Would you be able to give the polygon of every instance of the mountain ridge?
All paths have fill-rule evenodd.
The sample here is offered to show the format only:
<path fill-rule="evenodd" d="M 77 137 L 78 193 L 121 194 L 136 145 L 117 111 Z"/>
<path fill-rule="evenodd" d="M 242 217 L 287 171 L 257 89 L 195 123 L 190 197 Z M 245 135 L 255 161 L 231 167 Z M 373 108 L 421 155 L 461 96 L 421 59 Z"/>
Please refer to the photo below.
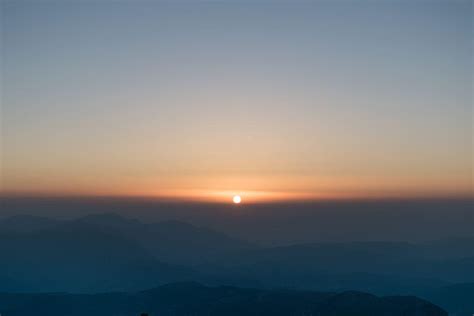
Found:
<path fill-rule="evenodd" d="M 12 294 L 0 293 L 0 311 L 7 315 L 16 316 L 38 313 L 53 316 L 60 316 L 66 314 L 72 316 L 84 315 L 95 316 L 118 313 L 122 315 L 139 315 L 143 312 L 161 316 L 210 315 L 222 316 L 253 315 L 315 315 L 326 316 L 343 315 L 347 316 L 370 315 L 393 316 L 448 316 L 447 312 L 441 308 L 425 300 L 411 296 L 380 297 L 371 294 L 354 291 L 340 293 L 286 290 L 265 290 L 225 286 L 211 287 L 194 282 L 184 282 L 168 284 L 142 291 L 131 293 L 112 293 L 80 295 L 62 293 L 46 294 Z"/>

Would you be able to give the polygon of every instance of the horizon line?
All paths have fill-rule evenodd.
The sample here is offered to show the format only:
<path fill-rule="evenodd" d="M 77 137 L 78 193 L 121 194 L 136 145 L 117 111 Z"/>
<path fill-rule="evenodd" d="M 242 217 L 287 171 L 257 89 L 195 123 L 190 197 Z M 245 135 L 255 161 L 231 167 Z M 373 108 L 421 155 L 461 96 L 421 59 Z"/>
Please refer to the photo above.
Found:
<path fill-rule="evenodd" d="M 0 199 L 34 199 L 38 200 L 42 199 L 49 200 L 106 200 L 153 201 L 159 203 L 182 204 L 200 204 L 223 205 L 232 205 L 232 200 L 215 200 L 203 198 L 159 196 L 155 195 L 137 195 L 115 194 L 67 194 L 10 192 L 0 192 Z M 235 207 L 241 207 L 246 205 L 267 204 L 306 204 L 330 202 L 332 203 L 371 202 L 398 202 L 421 201 L 474 201 L 474 194 L 456 195 L 453 194 L 449 195 L 389 195 L 373 196 L 369 195 L 361 196 L 335 196 L 304 198 L 294 198 L 270 200 L 256 200 L 244 201 L 239 205 L 235 205 Z"/>

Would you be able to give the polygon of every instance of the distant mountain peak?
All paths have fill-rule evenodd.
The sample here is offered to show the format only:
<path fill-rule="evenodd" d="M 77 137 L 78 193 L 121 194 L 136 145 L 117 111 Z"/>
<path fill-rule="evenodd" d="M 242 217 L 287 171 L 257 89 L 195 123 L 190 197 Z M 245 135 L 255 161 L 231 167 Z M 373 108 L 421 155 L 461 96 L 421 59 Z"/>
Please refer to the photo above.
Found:
<path fill-rule="evenodd" d="M 127 218 L 115 213 L 111 212 L 106 212 L 108 213 L 104 213 L 90 214 L 79 218 L 75 221 L 90 223 L 92 224 L 111 225 L 123 225 L 138 224 L 142 224 L 138 219 Z"/>
<path fill-rule="evenodd" d="M 55 219 L 27 214 L 22 214 L 13 216 L 0 220 L 0 231 L 7 232 L 31 232 L 46 229 L 56 225 L 62 221 L 60 221 Z"/>

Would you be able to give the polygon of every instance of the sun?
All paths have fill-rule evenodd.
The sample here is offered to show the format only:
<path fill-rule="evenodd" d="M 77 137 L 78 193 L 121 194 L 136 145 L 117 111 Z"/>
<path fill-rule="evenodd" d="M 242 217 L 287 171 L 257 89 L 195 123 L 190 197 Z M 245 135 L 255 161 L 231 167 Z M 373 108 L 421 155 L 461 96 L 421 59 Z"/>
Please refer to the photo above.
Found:
<path fill-rule="evenodd" d="M 241 198 L 239 195 L 234 195 L 233 198 L 233 203 L 236 204 L 240 204 L 242 199 Z"/>

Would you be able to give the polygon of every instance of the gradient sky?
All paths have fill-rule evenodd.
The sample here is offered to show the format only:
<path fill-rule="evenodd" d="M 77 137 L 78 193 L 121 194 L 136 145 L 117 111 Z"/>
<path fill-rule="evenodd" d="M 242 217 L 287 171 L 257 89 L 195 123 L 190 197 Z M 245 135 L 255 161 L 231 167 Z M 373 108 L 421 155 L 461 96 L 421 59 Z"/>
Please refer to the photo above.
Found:
<path fill-rule="evenodd" d="M 244 201 L 326 198 L 365 197 L 472 196 L 473 192 L 472 27 L 473 10 L 471 1 L 346 1 L 284 2 L 231 1 L 211 2 L 79 1 L 7 1 L 1 1 L 2 41 L 2 114 L 2 190 L 4 194 L 91 195 L 138 195 L 209 200 L 227 199 L 231 194 L 242 194 Z"/>

